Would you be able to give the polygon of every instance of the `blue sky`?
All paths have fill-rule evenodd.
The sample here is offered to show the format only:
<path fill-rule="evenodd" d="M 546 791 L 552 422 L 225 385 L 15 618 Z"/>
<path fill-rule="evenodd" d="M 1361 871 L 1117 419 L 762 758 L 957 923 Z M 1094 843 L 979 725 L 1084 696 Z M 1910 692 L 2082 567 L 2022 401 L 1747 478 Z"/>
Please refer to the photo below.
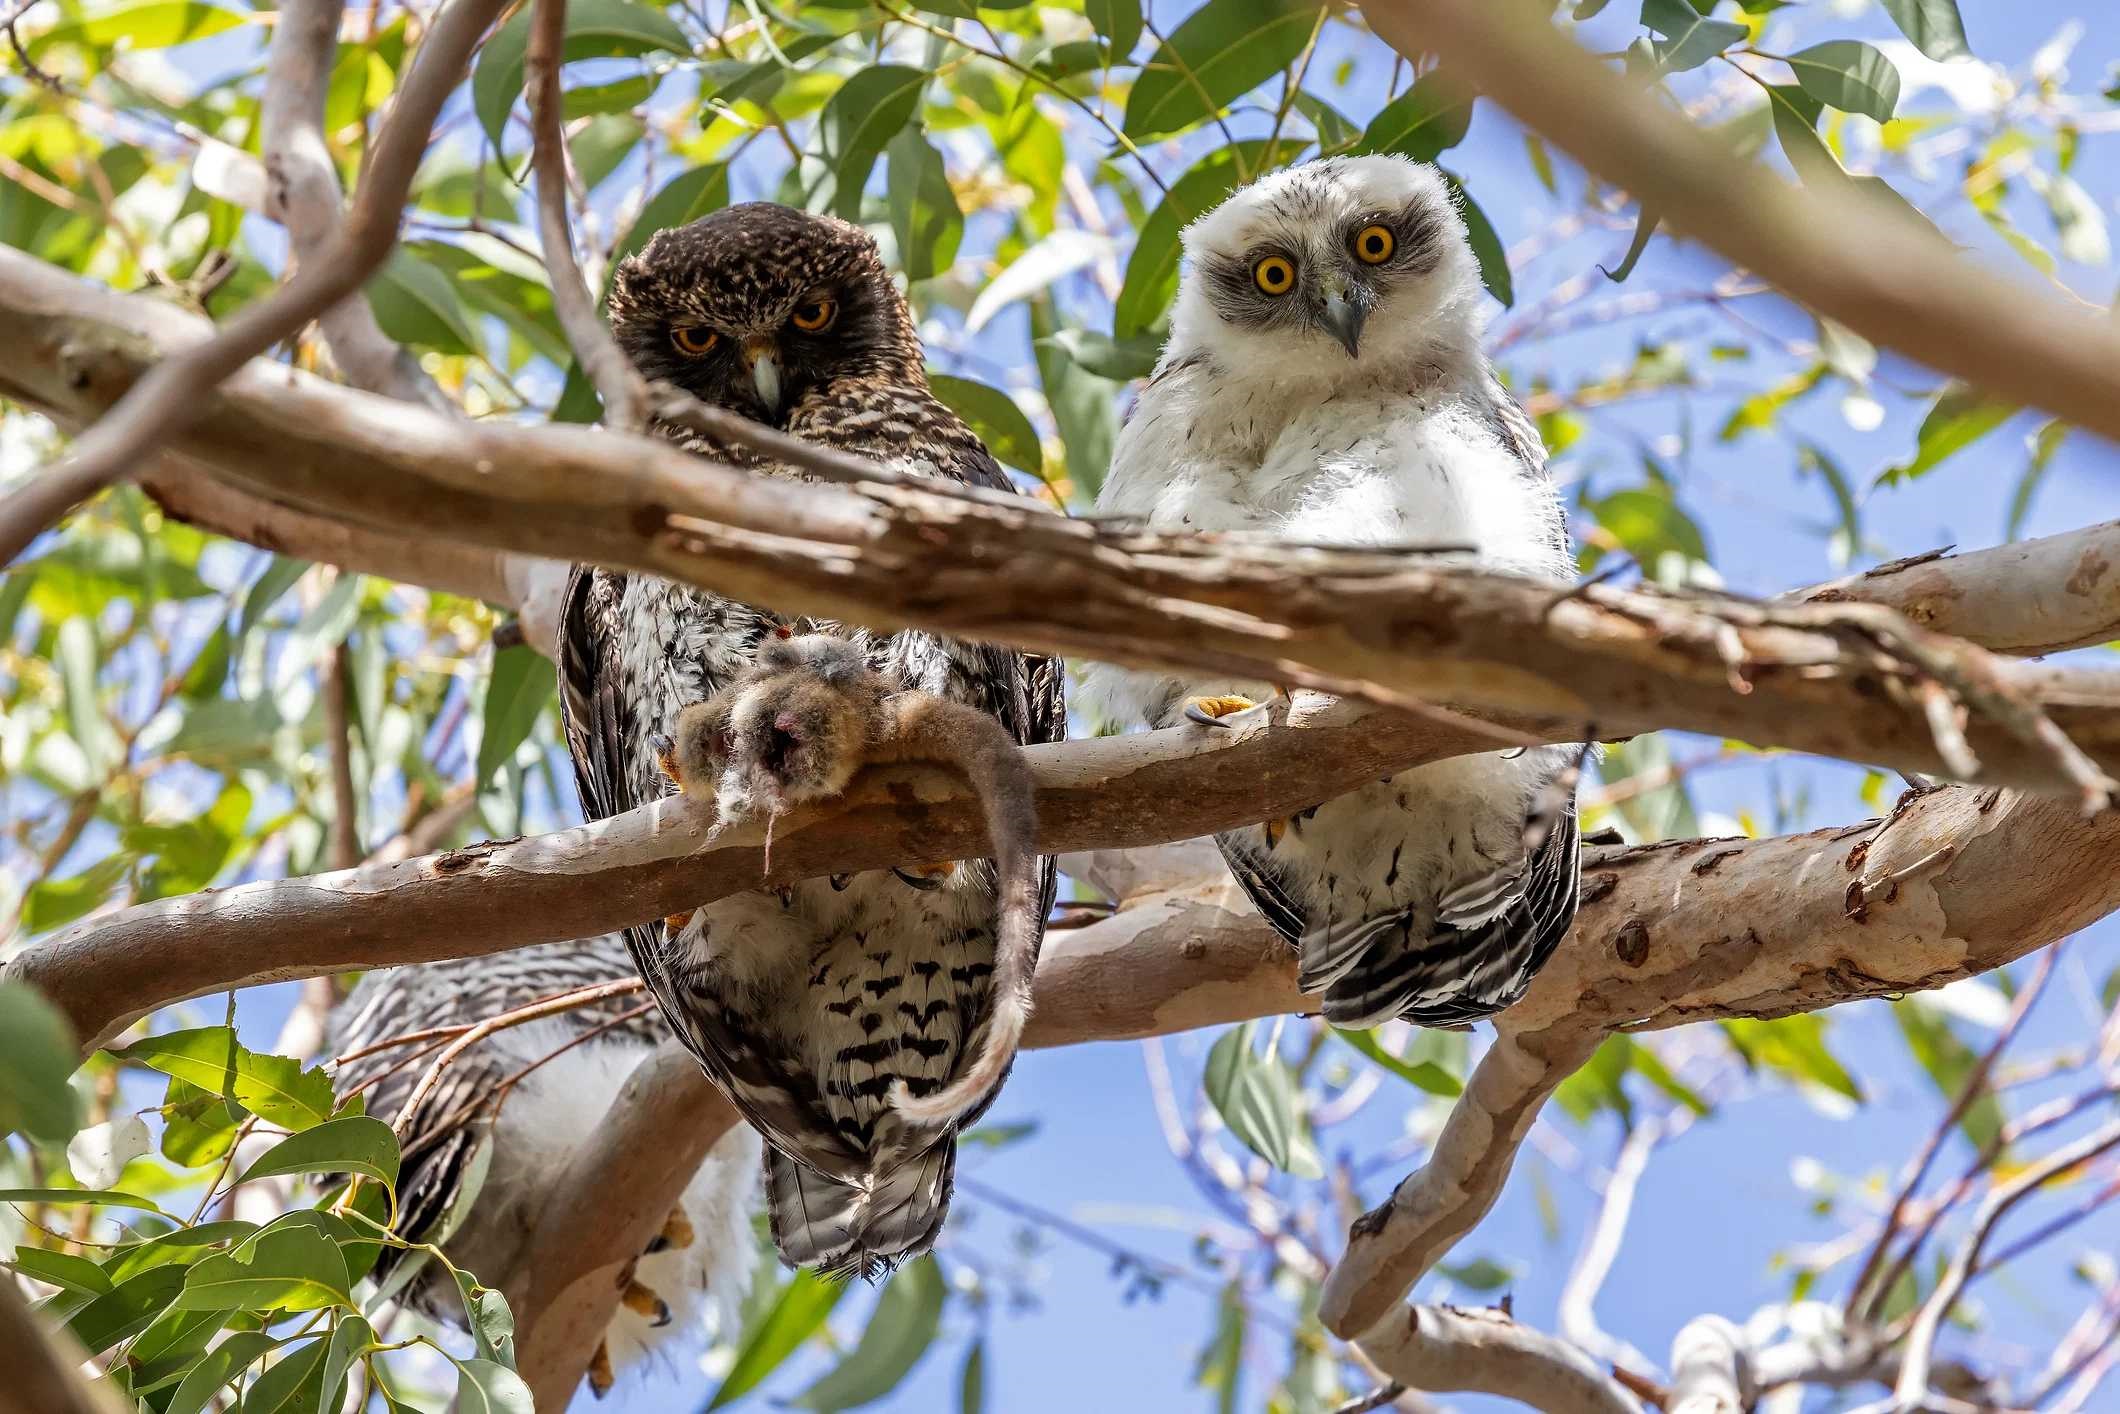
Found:
<path fill-rule="evenodd" d="M 1681 1323 L 1706 1310 L 1739 1317 L 1788 1291 L 1775 1254 L 1840 1230 L 1810 1217 L 1790 1169 L 1801 1158 L 1855 1178 L 1897 1165 L 1926 1132 L 1937 1111 L 1930 1085 L 1912 1066 L 1882 1005 L 1852 1005 L 1833 1014 L 1833 1045 L 1874 1097 L 1856 1114 L 1826 1115 L 1784 1088 L 1729 1105 L 1670 1146 L 1651 1168 L 1599 1311 L 1606 1328 L 1661 1358 Z M 993 1119 L 1037 1119 L 1036 1136 L 997 1153 L 966 1152 L 964 1173 L 1053 1212 L 1085 1219 L 1133 1249 L 1187 1266 L 1204 1202 L 1164 1147 L 1137 1044 L 1109 1044 L 1025 1056 Z M 1159 1299 L 1124 1303 L 1107 1255 L 1049 1235 L 1034 1257 L 1036 1309 L 985 1320 L 987 1409 L 1019 1414 L 1082 1408 L 1211 1408 L 1212 1397 L 1192 1385 L 1193 1362 L 1213 1323 L 1212 1292 L 1171 1284 Z M 1790 442 L 1776 436 L 1723 445 L 1713 439 L 1732 398 L 1707 392 L 1656 399 L 1600 414 L 1562 469 L 1602 491 L 1638 483 L 1644 445 L 1659 453 L 1733 589 L 1768 593 L 1837 573 L 1816 527 L 1833 519 L 1823 487 L 1798 477 Z M 1512 1264 L 1517 1315 L 1547 1328 L 1594 1200 L 1578 1179 L 1529 1154 L 1494 1213 L 1457 1254 Z M 2017 423 L 1925 481 L 1872 499 L 1866 517 L 1871 536 L 1894 553 L 1999 541 L 2022 453 Z M 2081 91 L 2120 54 L 2120 14 L 2078 2 L 1965 5 L 1975 52 L 2015 69 L 2071 17 L 2087 25 L 2072 64 Z M 1465 145 L 1449 154 L 1508 243 L 1533 233 L 1555 207 L 1527 163 L 1519 131 L 1484 104 Z M 2098 1217 L 2007 1282 L 1984 1289 L 1995 1339 L 2042 1347 L 2081 1303 L 2064 1270 L 2081 1245 L 2120 1243 L 2120 1223 Z M 1515 350 L 1508 364 L 1521 383 L 1543 373 L 1562 383 L 1631 362 L 1637 339 L 1652 331 L 1707 340 L 1728 330 L 1692 310 L 1664 319 L 1618 323 Z M 2058 456 L 2025 530 L 2044 534 L 2112 516 L 2120 461 L 2112 448 L 2077 435 Z M 1854 432 L 1825 393 L 1802 406 L 1792 420 L 1862 483 L 1910 450 L 1923 405 L 1887 393 L 1882 427 Z M 2079 937 L 2026 1037 L 2033 1048 L 2088 1032 L 2085 1005 L 2120 954 L 2120 926 L 2108 920 Z M 954 1409 L 970 1314 L 953 1302 L 944 1337 L 880 1411 Z M 1858 768 L 1793 760 L 1775 766 L 1785 793 L 1808 791 L 1808 808 L 1786 828 L 1861 816 Z M 1518 312 L 1598 260 L 1612 264 L 1627 243 L 1624 229 L 1573 240 L 1518 271 Z M 1018 1221 L 966 1197 L 948 1240 L 985 1258 L 1008 1261 Z M 1714 259 L 1660 238 L 1631 287 L 1704 285 L 1720 270 Z M 1705 813 L 1760 809 L 1768 792 L 1759 770 L 1702 774 L 1695 799 Z M 2120 184 L 2120 138 L 2088 138 L 2076 173 L 2112 220 Z M 999 317 L 968 350 L 985 369 L 1022 367 L 1029 345 L 1021 309 Z M 643 1411 L 698 1407 L 705 1383 L 632 1382 L 603 1410 Z M 1325 1145 L 1365 1151 L 1397 1130 L 1401 1108 L 1387 1089 L 1354 1125 L 1329 1132 Z M 1876 9 L 1846 19 L 1817 4 L 1800 31 L 1810 38 L 1891 33 Z M 244 995 L 242 1025 L 254 1043 L 270 1043 L 287 1003 L 285 988 Z M 1387 64 L 1367 49 L 1339 103 L 1357 118 L 1376 108 Z M 1772 300 L 1751 300 L 1744 316 L 1791 338 L 1810 338 L 1809 318 Z M 1214 1033 L 1172 1037 L 1167 1050 L 1187 1094 Z M 1595 1161 L 1610 1162 L 1619 1134 L 1610 1121 L 1564 1131 Z M 1879 383 L 1918 390 L 1934 379 L 1887 355 Z M 1947 230 L 2010 264 L 1959 204 Z M 809 1356 L 766 1387 L 781 1398 L 797 1392 L 823 1361 Z M 1544 1233 L 1536 1199 L 1541 1174 L 1560 1216 L 1557 1242 Z M 1239 1408 L 1261 1408 L 1268 1369 L 1252 1370 Z M 1623 44 L 1634 7 L 1621 3 L 1600 23 Z M 1285 1343 L 1263 1327 L 1254 1333 L 1277 1369 Z M 863 1296 L 844 1304 L 839 1325 L 856 1333 Z M 1380 1199 L 1391 1175 L 1376 1175 L 1363 1196 Z M 2085 297 L 2108 303 L 2113 289 L 2083 285 Z M 1563 165 L 1564 194 L 1579 180 Z"/>

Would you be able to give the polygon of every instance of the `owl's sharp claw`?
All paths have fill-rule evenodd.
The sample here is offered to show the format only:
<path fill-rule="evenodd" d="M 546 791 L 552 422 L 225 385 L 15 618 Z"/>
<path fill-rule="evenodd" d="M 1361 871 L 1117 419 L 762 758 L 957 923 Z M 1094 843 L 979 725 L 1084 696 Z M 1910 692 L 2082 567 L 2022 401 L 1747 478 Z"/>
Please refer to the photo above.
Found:
<path fill-rule="evenodd" d="M 1226 728 L 1235 726 L 1235 719 L 1262 706 L 1246 696 L 1232 694 L 1219 696 L 1200 696 L 1189 699 L 1184 708 L 1184 718 L 1199 724 Z"/>
<path fill-rule="evenodd" d="M 615 1381 L 615 1377 L 607 1342 L 599 1342 L 587 1371 L 587 1380 L 595 1397 L 600 1400 L 607 1396 Z"/>
<path fill-rule="evenodd" d="M 660 1328 L 669 1324 L 672 1319 L 672 1313 L 667 1303 L 654 1292 L 637 1281 L 629 1281 L 621 1297 L 621 1304 L 627 1309 L 648 1318 L 653 1327 Z"/>
<path fill-rule="evenodd" d="M 666 733 L 656 732 L 647 736 L 647 742 L 663 775 L 682 790 L 683 783 L 677 770 L 674 741 Z"/>
<path fill-rule="evenodd" d="M 1274 849 L 1289 829 L 1293 817 L 1284 817 L 1264 822 L 1263 827 L 1268 849 Z"/>
<path fill-rule="evenodd" d="M 892 872 L 907 885 L 921 891 L 931 891 L 940 887 L 951 878 L 957 867 L 954 861 L 920 865 L 895 867 Z"/>
<path fill-rule="evenodd" d="M 665 1242 L 667 1246 L 681 1249 L 690 1247 L 695 1239 L 695 1231 L 684 1208 L 680 1205 L 672 1210 L 658 1236 L 658 1240 Z"/>

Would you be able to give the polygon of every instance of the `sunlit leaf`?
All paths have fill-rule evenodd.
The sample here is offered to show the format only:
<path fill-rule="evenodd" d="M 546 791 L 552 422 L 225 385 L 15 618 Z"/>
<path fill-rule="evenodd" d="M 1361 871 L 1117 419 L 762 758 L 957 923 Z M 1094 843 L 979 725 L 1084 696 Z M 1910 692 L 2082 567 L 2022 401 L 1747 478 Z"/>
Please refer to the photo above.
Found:
<path fill-rule="evenodd" d="M 2027 439 L 2029 453 L 2026 465 L 2012 494 L 2005 534 L 2007 539 L 2015 540 L 2020 537 L 2039 487 L 2053 459 L 2071 430 L 2065 422 L 2055 419 L 2045 423 Z"/>
<path fill-rule="evenodd" d="M 1867 43 L 1851 40 L 1831 40 L 1788 55 L 1787 61 L 1804 91 L 1825 104 L 1847 112 L 1863 114 L 1881 123 L 1892 120 L 1900 95 L 1900 74 L 1883 53 Z"/>
<path fill-rule="evenodd" d="M 478 351 L 482 343 L 460 293 L 445 273 L 420 259 L 415 252 L 400 246 L 366 286 L 366 298 L 384 332 L 397 342 L 415 344 L 447 353 L 468 354 Z"/>
<path fill-rule="evenodd" d="M 286 1349 L 279 1360 L 270 1366 L 246 1389 L 242 1407 L 245 1414 L 319 1414 L 321 1407 L 320 1378 L 329 1347 L 327 1339 L 315 1338 L 298 1347 Z"/>
<path fill-rule="evenodd" d="M 529 1388 L 513 1370 L 489 1360 L 475 1359 L 457 1362 L 459 1377 L 455 1406 L 456 1414 L 534 1414 L 534 1403 Z"/>
<path fill-rule="evenodd" d="M 1299 1177 L 1321 1178 L 1323 1171 L 1303 1113 L 1296 1079 L 1279 1059 L 1258 1055 L 1252 1048 L 1257 1024 L 1248 1022 L 1224 1033 L 1211 1048 L 1203 1077 L 1203 1088 L 1209 1101 L 1239 1141 L 1272 1164 Z"/>
<path fill-rule="evenodd" d="M 1061 229 L 1028 247 L 1003 269 L 983 288 L 967 313 L 965 327 L 967 334 L 976 334 L 1006 305 L 1036 296 L 1055 283 L 1091 265 L 1109 249 L 1109 242 L 1091 233 L 1072 229 Z"/>
<path fill-rule="evenodd" d="M 75 1134 L 78 1118 L 76 1098 L 67 1081 L 79 1062 L 73 1034 L 64 1017 L 39 992 L 22 983 L 0 983 L 0 1139 L 19 1131 L 48 1144 L 64 1143 Z"/>
<path fill-rule="evenodd" d="M 930 76 L 925 70 L 899 65 L 876 65 L 857 72 L 836 89 L 820 115 L 819 131 L 833 186 L 820 203 L 847 217 L 858 216 L 862 190 L 874 163 L 894 136 L 911 121 Z"/>
<path fill-rule="evenodd" d="M 546 706 L 556 700 L 556 671 L 550 657 L 520 643 L 497 651 L 487 692 L 476 770 L 479 783 L 490 781 L 503 762 L 513 758 L 517 749 L 528 737 Z"/>
<path fill-rule="evenodd" d="M 683 31 L 661 9 L 629 0 L 574 0 L 565 7 L 566 35 L 562 49 L 563 61 L 631 56 L 660 51 L 685 55 L 691 47 Z M 473 106 L 481 127 L 496 150 L 503 150 L 506 122 L 517 98 L 524 92 L 525 64 L 532 14 L 528 6 L 520 10 L 479 49 L 471 86 Z"/>
<path fill-rule="evenodd" d="M 1240 1407 L 1246 1315 L 1243 1291 L 1239 1284 L 1232 1282 L 1225 1285 L 1216 1309 L 1214 1329 L 1195 1366 L 1193 1383 L 1214 1393 L 1216 1414 L 1234 1414 Z"/>
<path fill-rule="evenodd" d="M 1353 150 L 1356 154 L 1393 152 L 1429 162 L 1464 139 L 1472 116 L 1473 100 L 1465 86 L 1439 70 L 1424 75 L 1374 115 Z"/>
<path fill-rule="evenodd" d="M 1086 371 L 1108 380 L 1123 382 L 1148 377 L 1154 370 L 1161 348 L 1162 339 L 1153 335 L 1138 335 L 1120 341 L 1085 329 L 1060 329 L 1041 342 L 1049 343 Z"/>
<path fill-rule="evenodd" d="M 240 13 L 194 0 L 145 0 L 141 3 L 116 6 L 97 14 L 57 24 L 27 45 L 32 59 L 59 45 L 78 45 L 96 49 L 116 47 L 128 50 L 158 49 L 193 42 L 239 27 L 247 21 Z"/>
<path fill-rule="evenodd" d="M 172 1303 L 180 1310 L 319 1310 L 350 1301 L 350 1281 L 345 1262 L 337 1246 L 313 1225 L 281 1219 L 226 1252 L 211 1252 L 185 1270 L 183 1289 Z"/>
<path fill-rule="evenodd" d="M 1179 131 L 1210 116 L 1291 64 L 1303 49 L 1320 17 L 1317 8 L 1287 0 L 1209 0 L 1191 13 L 1144 64 L 1128 98 L 1122 131 L 1137 141 Z"/>
<path fill-rule="evenodd" d="M 227 1028 L 218 1026 L 152 1035 L 112 1054 L 178 1078 L 217 1094 L 227 1094 L 264 1120 L 292 1130 L 306 1129 L 330 1118 L 334 1108 L 330 1079 L 321 1068 L 304 1068 L 292 1058 L 254 1053 L 236 1043 Z"/>
<path fill-rule="evenodd" d="M 1097 33 L 1105 42 L 1114 62 L 1123 62 L 1139 41 L 1143 29 L 1142 0 L 1085 0 L 1084 13 Z"/>
<path fill-rule="evenodd" d="M 1635 230 L 1622 261 L 1610 270 L 1600 265 L 1601 272 L 1612 282 L 1623 282 L 1634 270 L 1659 223 L 1657 213 L 1645 206 L 1638 209 Z"/>
<path fill-rule="evenodd" d="M 116 1284 L 112 1290 L 92 1299 L 68 1320 L 67 1329 L 92 1356 L 146 1329 L 167 1308 L 185 1285 L 186 1270 L 176 1267 L 156 1267 Z"/>
<path fill-rule="evenodd" d="M 1893 1004 L 1892 1012 L 1911 1053 L 1947 1104 L 1954 1104 L 1963 1092 L 1978 1063 L 1979 1055 L 1958 1036 L 1942 1011 L 1929 997 L 1906 997 Z M 1983 1152 L 2001 1133 L 2006 1118 L 2000 1099 L 1991 1088 L 1984 1086 L 1960 1112 L 1957 1125 L 1976 1152 Z"/>
<path fill-rule="evenodd" d="M 942 155 L 914 128 L 908 127 L 892 138 L 886 149 L 886 181 L 892 230 L 898 245 L 900 262 L 909 281 L 927 280 L 952 268 L 963 234 L 963 217 L 949 183 Z"/>
<path fill-rule="evenodd" d="M 1970 55 L 1970 50 L 1956 0 L 1881 0 L 1882 5 L 1902 32 L 1928 58 L 1941 61 Z"/>
<path fill-rule="evenodd" d="M 80 918 L 102 905 L 130 872 L 131 862 L 120 854 L 103 858 L 75 875 L 40 881 L 26 892 L 21 922 L 28 933 L 35 934 L 63 926 Z"/>
<path fill-rule="evenodd" d="M 1431 1062 L 1409 1062 L 1385 1049 L 1373 1031 L 1354 1031 L 1336 1028 L 1333 1033 L 1358 1052 L 1399 1078 L 1431 1094 L 1445 1098 L 1454 1098 L 1462 1092 L 1463 1086 L 1460 1080 L 1442 1067 Z"/>
<path fill-rule="evenodd" d="M 1859 1102 L 1864 1098 L 1861 1087 L 1827 1047 L 1824 1038 L 1825 1020 L 1817 1014 L 1802 1014 L 1769 1021 L 1745 1018 L 1722 1022 L 1723 1029 L 1749 1066 L 1768 1068 L 1805 1083 L 1812 1084 Z"/>
<path fill-rule="evenodd" d="M 163 1414 L 201 1414 L 217 1394 L 264 1354 L 279 1345 L 279 1339 L 261 1332 L 238 1331 L 231 1334 L 211 1350 L 203 1354 L 177 1387 Z"/>
<path fill-rule="evenodd" d="M 2011 417 L 2017 409 L 2011 404 L 2000 402 L 1964 384 L 1952 382 L 1939 394 L 1920 426 L 1914 458 L 1885 470 L 1878 478 L 1879 484 L 1891 485 L 1921 477 L 1961 451 L 1987 436 Z"/>
<path fill-rule="evenodd" d="M 79 1130 L 66 1145 L 67 1166 L 76 1182 L 89 1189 L 107 1189 L 114 1185 L 130 1162 L 148 1151 L 152 1141 L 146 1122 L 138 1114 L 124 1114 Z"/>
<path fill-rule="evenodd" d="M 1643 0 L 1640 19 L 1643 26 L 1664 37 L 1653 49 L 1657 61 L 1666 72 L 1682 72 L 1705 64 L 1733 44 L 1746 39 L 1750 33 L 1746 26 L 1733 22 L 1708 19 L 1685 0 Z"/>
<path fill-rule="evenodd" d="M 928 1255 L 898 1269 L 884 1289 L 854 1350 L 812 1385 L 795 1401 L 796 1406 L 828 1414 L 873 1403 L 895 1390 L 930 1347 L 939 1329 L 945 1284 L 934 1258 Z"/>
<path fill-rule="evenodd" d="M 399 1168 L 399 1146 L 390 1125 L 368 1115 L 352 1115 L 325 1121 L 282 1140 L 247 1168 L 239 1183 L 270 1176 L 306 1173 L 356 1173 L 377 1179 L 388 1187 L 396 1184 Z"/>
<path fill-rule="evenodd" d="M 1467 238 L 1477 260 L 1482 282 L 1490 294 L 1506 308 L 1514 305 L 1513 275 L 1508 264 L 1506 249 L 1492 224 L 1456 175 L 1444 169 L 1441 173 L 1457 204 L 1466 227 Z"/>
<path fill-rule="evenodd" d="M 849 1288 L 847 1283 L 820 1276 L 809 1270 L 800 1270 L 783 1286 L 755 1322 L 746 1322 L 734 1361 L 705 1410 L 723 1408 L 751 1390 L 775 1370 L 818 1329 Z"/>

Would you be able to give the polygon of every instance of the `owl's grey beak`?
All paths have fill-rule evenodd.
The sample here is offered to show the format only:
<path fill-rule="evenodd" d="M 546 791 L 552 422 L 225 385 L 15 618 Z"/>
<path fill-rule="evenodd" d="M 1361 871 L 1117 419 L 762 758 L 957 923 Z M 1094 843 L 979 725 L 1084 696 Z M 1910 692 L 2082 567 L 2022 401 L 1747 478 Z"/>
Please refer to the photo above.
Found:
<path fill-rule="evenodd" d="M 776 351 L 772 340 L 765 336 L 754 336 L 744 341 L 743 354 L 761 402 L 768 412 L 778 412 L 782 393 L 781 376 L 776 360 Z"/>
<path fill-rule="evenodd" d="M 1319 315 L 1319 322 L 1345 349 L 1351 358 L 1358 356 L 1360 336 L 1368 313 L 1367 302 L 1353 302 L 1337 291 L 1330 291 L 1325 296 Z"/>

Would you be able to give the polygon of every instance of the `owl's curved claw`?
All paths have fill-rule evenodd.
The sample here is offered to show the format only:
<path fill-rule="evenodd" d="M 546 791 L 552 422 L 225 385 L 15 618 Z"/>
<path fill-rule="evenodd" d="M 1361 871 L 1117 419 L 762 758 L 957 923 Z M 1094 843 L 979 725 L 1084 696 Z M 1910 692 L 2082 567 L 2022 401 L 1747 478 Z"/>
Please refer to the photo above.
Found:
<path fill-rule="evenodd" d="M 951 878 L 957 868 L 953 860 L 932 864 L 894 867 L 892 871 L 901 881 L 911 887 L 924 892 L 938 889 Z"/>
<path fill-rule="evenodd" d="M 677 768 L 674 740 L 663 732 L 653 732 L 646 739 L 660 771 L 674 785 L 682 791 L 683 783 Z"/>
<path fill-rule="evenodd" d="M 648 1318 L 653 1328 L 668 1326 L 674 1317 L 668 1304 L 653 1291 L 637 1281 L 629 1281 L 621 1297 L 621 1304 L 627 1309 Z"/>
<path fill-rule="evenodd" d="M 616 1381 L 607 1342 L 600 1341 L 590 1362 L 587 1372 L 587 1380 L 595 1397 L 600 1400 L 607 1396 Z"/>
<path fill-rule="evenodd" d="M 1233 729 L 1240 717 L 1260 709 L 1263 705 L 1243 695 L 1230 694 L 1217 696 L 1197 696 L 1187 700 L 1183 714 L 1186 719 L 1199 724 Z"/>

